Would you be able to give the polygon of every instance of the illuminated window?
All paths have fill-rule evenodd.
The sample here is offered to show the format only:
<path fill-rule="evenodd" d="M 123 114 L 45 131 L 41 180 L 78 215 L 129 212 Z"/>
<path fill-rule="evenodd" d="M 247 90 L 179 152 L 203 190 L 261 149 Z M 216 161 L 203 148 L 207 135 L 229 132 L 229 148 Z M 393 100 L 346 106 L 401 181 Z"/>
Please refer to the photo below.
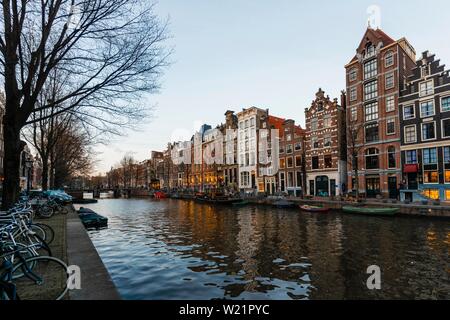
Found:
<path fill-rule="evenodd" d="M 438 183 L 438 172 L 436 171 L 425 171 L 424 174 L 424 183 Z"/>
<path fill-rule="evenodd" d="M 433 200 L 435 200 L 439 199 L 439 190 L 437 189 L 424 189 L 424 191 L 422 193 L 424 196 Z"/>
<path fill-rule="evenodd" d="M 445 190 L 445 194 L 446 200 L 450 200 L 450 190 Z"/>
<path fill-rule="evenodd" d="M 285 159 L 283 158 L 284 159 L 280 159 L 280 168 L 283 169 L 285 168 Z"/>
<path fill-rule="evenodd" d="M 450 183 L 450 170 L 445 170 L 445 183 Z"/>

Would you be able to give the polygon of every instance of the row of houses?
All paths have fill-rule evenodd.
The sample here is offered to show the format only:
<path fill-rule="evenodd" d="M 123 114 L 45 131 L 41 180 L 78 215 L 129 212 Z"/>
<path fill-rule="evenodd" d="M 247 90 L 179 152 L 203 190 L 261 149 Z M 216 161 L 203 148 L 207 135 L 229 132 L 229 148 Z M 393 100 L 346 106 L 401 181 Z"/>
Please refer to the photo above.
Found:
<path fill-rule="evenodd" d="M 334 196 L 357 190 L 365 197 L 401 198 L 415 201 L 425 198 L 450 200 L 450 81 L 449 72 L 436 56 L 426 51 L 416 61 L 416 52 L 407 39 L 394 40 L 381 30 L 368 27 L 352 59 L 345 65 L 346 89 L 342 91 L 340 98 L 331 98 L 320 88 L 311 103 L 305 110 L 305 124 L 304 129 L 293 120 L 274 115 L 267 109 L 252 107 L 236 112 L 229 110 L 225 112 L 223 123 L 214 127 L 205 124 L 189 140 L 169 143 L 165 151 L 153 151 L 151 159 L 145 162 L 148 170 L 147 186 L 152 188 L 183 189 L 206 191 L 219 188 L 231 192 L 239 192 L 273 194 L 281 192 L 292 195 Z"/>

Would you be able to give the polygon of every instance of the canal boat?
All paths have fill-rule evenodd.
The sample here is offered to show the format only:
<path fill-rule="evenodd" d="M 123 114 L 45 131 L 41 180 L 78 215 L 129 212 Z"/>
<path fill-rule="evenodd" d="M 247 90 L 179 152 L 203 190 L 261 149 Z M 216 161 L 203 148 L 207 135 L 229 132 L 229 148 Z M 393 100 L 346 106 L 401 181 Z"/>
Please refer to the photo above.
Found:
<path fill-rule="evenodd" d="M 274 206 L 278 208 L 291 208 L 295 207 L 295 203 L 290 201 L 288 201 L 284 199 L 280 200 L 279 200 L 273 203 L 273 207 Z"/>
<path fill-rule="evenodd" d="M 330 211 L 330 210 L 331 209 L 322 207 L 314 206 L 305 205 L 301 205 L 299 206 L 302 211 L 309 212 L 322 213 L 326 213 Z"/>
<path fill-rule="evenodd" d="M 398 213 L 400 209 L 398 208 L 394 208 L 382 207 L 378 208 L 362 207 L 344 206 L 342 209 L 345 213 L 360 214 L 378 216 L 392 216 Z"/>
<path fill-rule="evenodd" d="M 245 206 L 249 204 L 249 202 L 245 200 L 242 200 L 234 202 L 231 204 L 236 207 Z"/>
<path fill-rule="evenodd" d="M 87 208 L 80 208 L 80 210 L 78 210 L 78 215 L 85 228 L 102 228 L 107 227 L 108 223 L 108 218 L 105 217 L 100 215 L 92 210 Z"/>
<path fill-rule="evenodd" d="M 161 191 L 158 191 L 154 192 L 154 198 L 157 199 L 163 199 L 167 198 L 167 194 Z"/>

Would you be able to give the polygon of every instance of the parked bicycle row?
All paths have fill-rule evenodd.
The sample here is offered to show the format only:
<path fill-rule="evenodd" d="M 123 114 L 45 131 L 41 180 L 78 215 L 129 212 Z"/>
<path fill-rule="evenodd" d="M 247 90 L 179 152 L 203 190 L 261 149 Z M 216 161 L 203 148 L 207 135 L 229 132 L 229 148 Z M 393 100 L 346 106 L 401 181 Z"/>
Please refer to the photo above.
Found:
<path fill-rule="evenodd" d="M 49 245 L 54 241 L 55 231 L 47 224 L 36 221 L 35 217 L 49 218 L 57 213 L 66 214 L 68 210 L 64 202 L 56 197 L 34 197 L 22 196 L 20 202 L 6 212 L 0 212 L 0 300 L 37 300 L 42 299 L 49 300 L 60 299 L 64 297 L 67 291 L 67 282 L 68 276 L 66 263 L 53 256 Z"/>

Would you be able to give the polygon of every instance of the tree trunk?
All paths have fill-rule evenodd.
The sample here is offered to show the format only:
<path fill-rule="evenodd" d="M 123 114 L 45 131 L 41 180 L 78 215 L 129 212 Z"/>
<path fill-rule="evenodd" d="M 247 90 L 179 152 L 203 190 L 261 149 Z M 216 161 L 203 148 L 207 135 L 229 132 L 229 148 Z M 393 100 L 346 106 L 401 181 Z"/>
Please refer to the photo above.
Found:
<path fill-rule="evenodd" d="M 22 146 L 20 142 L 20 132 L 21 128 L 17 120 L 6 111 L 3 124 L 4 134 L 4 180 L 3 184 L 2 207 L 3 210 L 7 210 L 17 202 L 20 190 L 20 157 Z"/>
<path fill-rule="evenodd" d="M 49 184 L 49 167 L 48 158 L 46 158 L 42 157 L 42 188 L 44 191 L 48 190 Z"/>

